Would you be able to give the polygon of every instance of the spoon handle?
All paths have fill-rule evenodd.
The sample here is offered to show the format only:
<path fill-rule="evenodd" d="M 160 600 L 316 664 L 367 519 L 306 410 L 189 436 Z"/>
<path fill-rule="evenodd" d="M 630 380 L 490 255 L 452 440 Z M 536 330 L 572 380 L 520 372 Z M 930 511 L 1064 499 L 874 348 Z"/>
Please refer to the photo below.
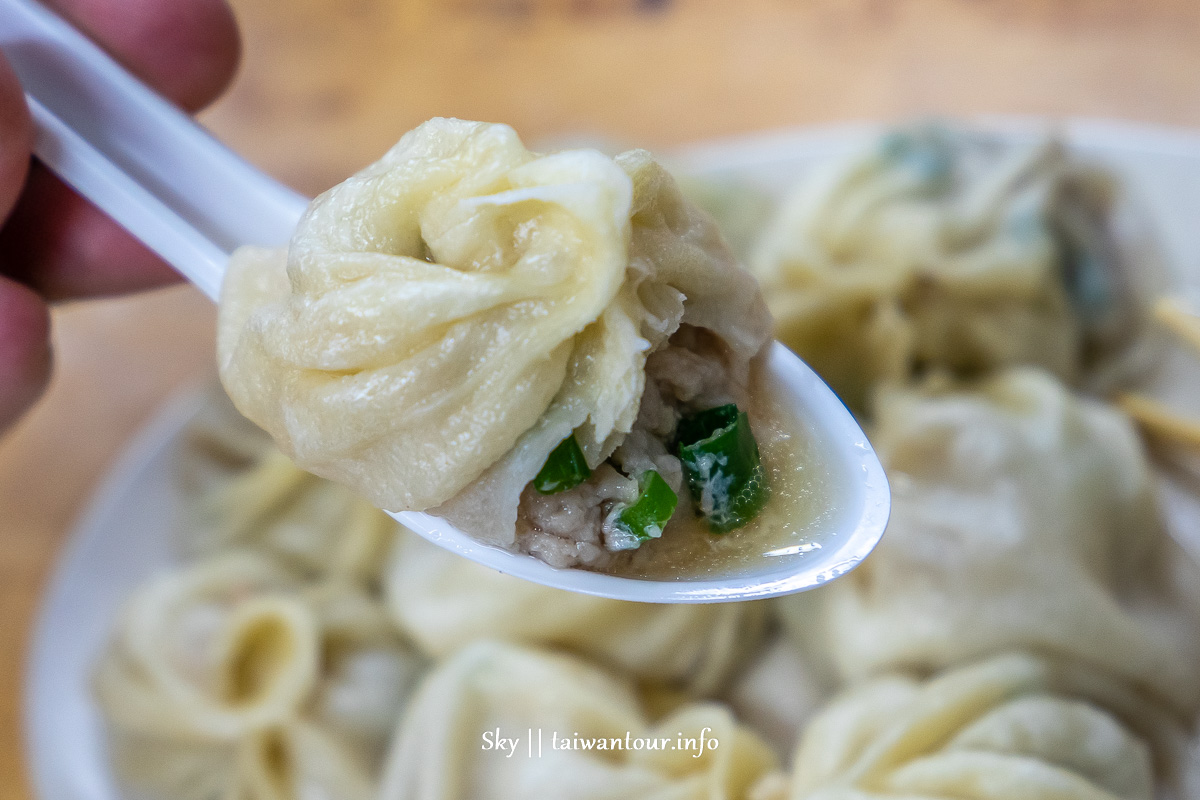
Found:
<path fill-rule="evenodd" d="M 33 0 L 0 0 L 0 48 L 20 78 L 36 128 L 36 156 L 51 170 L 216 300 L 229 253 L 242 244 L 278 245 L 287 242 L 308 200 L 256 169 L 221 144 L 189 116 L 126 71 L 79 31 Z"/>

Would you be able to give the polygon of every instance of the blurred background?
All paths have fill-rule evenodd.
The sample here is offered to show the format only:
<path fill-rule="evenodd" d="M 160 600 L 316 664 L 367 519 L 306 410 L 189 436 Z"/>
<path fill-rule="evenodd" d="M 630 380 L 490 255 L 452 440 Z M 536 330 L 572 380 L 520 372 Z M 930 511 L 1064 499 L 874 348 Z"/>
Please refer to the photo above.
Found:
<path fill-rule="evenodd" d="M 219 136 L 260 166 L 307 193 L 317 193 L 380 155 L 405 131 L 433 115 L 510 122 L 530 142 L 591 136 L 666 151 L 681 144 L 775 128 L 855 120 L 989 113 L 1109 117 L 1200 128 L 1200 3 L 1188 0 L 575 0 L 233 0 L 245 40 L 242 72 L 230 92 L 202 118 Z M 0 800 L 28 799 L 20 735 L 22 665 L 39 592 L 65 534 L 90 493 L 126 440 L 168 395 L 211 374 L 214 307 L 185 287 L 124 299 L 61 307 L 54 318 L 57 372 L 47 398 L 0 442 Z"/>

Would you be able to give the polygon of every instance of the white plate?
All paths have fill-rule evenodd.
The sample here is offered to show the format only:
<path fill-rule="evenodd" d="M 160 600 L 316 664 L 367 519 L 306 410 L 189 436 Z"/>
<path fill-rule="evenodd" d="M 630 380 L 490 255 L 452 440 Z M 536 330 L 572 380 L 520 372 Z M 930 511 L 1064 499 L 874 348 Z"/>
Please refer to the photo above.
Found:
<path fill-rule="evenodd" d="M 194 391 L 169 404 L 135 439 L 95 494 L 72 535 L 47 589 L 33 641 L 26 681 L 26 735 L 34 788 L 41 800 L 120 800 L 123 796 L 109 767 L 100 717 L 90 695 L 90 675 L 121 602 L 144 578 L 176 562 L 168 535 L 179 507 L 178 489 L 172 482 L 172 462 L 181 434 L 202 403 L 200 393 Z M 1196 298 L 1200 295 L 1200 134 L 1121 123 L 1078 120 L 1057 127 L 1080 153 L 1109 165 L 1124 178 L 1138 205 L 1146 208 L 1160 239 L 1173 285 Z M 880 131 L 876 125 L 851 125 L 775 133 L 691 147 L 678 154 L 671 162 L 692 174 L 749 181 L 774 192 L 791 183 L 816 160 L 853 148 Z M 1046 129 L 1044 121 L 1004 119 L 980 119 L 984 125 L 1022 139 Z"/>

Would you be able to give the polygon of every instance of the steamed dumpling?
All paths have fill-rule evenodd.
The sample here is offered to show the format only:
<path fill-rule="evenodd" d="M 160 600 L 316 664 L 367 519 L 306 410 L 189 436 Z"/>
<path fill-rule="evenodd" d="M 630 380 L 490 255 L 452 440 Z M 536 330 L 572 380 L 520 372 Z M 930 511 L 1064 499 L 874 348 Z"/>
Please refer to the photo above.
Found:
<path fill-rule="evenodd" d="M 311 798 L 336 798 L 340 800 L 375 800 L 375 783 L 352 752 L 321 728 L 297 717 L 230 741 L 194 740 L 167 740 L 124 731 L 109 739 L 109 749 L 117 774 L 122 780 L 122 796 L 134 800 L 307 800 Z"/>
<path fill-rule="evenodd" d="M 1109 227 L 1115 198 L 1111 178 L 1071 160 L 1061 144 L 1045 139 L 1013 146 L 971 132 L 932 125 L 895 130 L 861 153 L 828 165 L 805 179 L 785 201 L 767 229 L 751 263 L 769 299 L 779 338 L 816 369 L 851 406 L 862 411 L 875 383 L 902 381 L 919 369 L 937 368 L 972 374 L 1018 364 L 1036 364 L 1070 381 L 1078 375 L 1093 346 L 1122 335 L 1126 307 L 1117 251 Z"/>
<path fill-rule="evenodd" d="M 1154 800 L 1156 787 L 1167 787 L 1177 780 L 1185 739 L 1181 725 L 1118 683 L 1100 675 L 1017 653 L 953 671 L 924 682 L 901 676 L 883 676 L 839 696 L 807 727 L 795 757 L 791 800 L 863 800 L 868 797 L 924 800 Z"/>
<path fill-rule="evenodd" d="M 1200 585 L 1196 568 L 1165 534 L 1156 508 L 1151 473 L 1130 420 L 1109 406 L 1076 397 L 1046 373 L 1025 369 L 1003 373 L 971 390 L 936 388 L 885 391 L 879 403 L 873 440 L 889 473 L 894 497 L 889 531 L 874 554 L 857 571 L 813 593 L 782 599 L 778 605 L 796 634 L 809 641 L 811 652 L 829 654 L 841 675 L 853 679 L 891 669 L 937 669 L 1000 650 L 1030 648 L 1073 656 L 1138 684 L 1181 709 L 1194 709 L 1200 701 Z"/>
<path fill-rule="evenodd" d="M 232 738 L 283 721 L 301 707 L 316 683 L 319 667 L 320 628 L 311 608 L 296 595 L 300 583 L 264 559 L 231 553 L 182 571 L 163 574 L 139 589 L 124 610 L 108 653 L 98 666 L 96 690 L 107 715 L 118 727 L 154 734 Z"/>
<path fill-rule="evenodd" d="M 136 593 L 123 612 L 112 642 L 97 667 L 94 688 L 112 734 L 111 742 L 119 775 L 131 785 L 163 798 L 293 800 L 310 797 L 370 798 L 375 788 L 370 771 L 379 758 L 391 726 L 415 680 L 419 662 L 388 623 L 385 615 L 356 588 L 327 584 L 313 591 L 267 558 L 229 553 L 153 579 Z"/>
<path fill-rule="evenodd" d="M 630 684 L 584 662 L 568 657 L 484 640 L 462 650 L 431 673 L 410 706 L 400 726 L 382 779 L 381 800 L 510 800 L 514 798 L 554 798 L 558 800 L 611 800 L 636 797 L 640 800 L 740 800 L 775 763 L 769 749 L 719 704 L 699 704 L 682 707 L 656 724 L 647 718 Z M 704 737 L 717 742 L 716 748 L 674 747 L 681 739 Z M 501 738 L 520 737 L 515 751 L 493 749 L 497 729 Z M 574 749 L 554 747 L 565 738 L 591 740 L 592 747 Z M 644 746 L 649 739 L 657 741 L 653 748 Z"/>
<path fill-rule="evenodd" d="M 658 383 L 674 384 L 672 393 L 681 395 L 703 390 L 713 368 L 720 374 L 719 404 L 735 401 L 747 405 L 751 361 L 770 341 L 771 320 L 756 282 L 729 252 L 711 218 L 686 201 L 671 176 L 644 151 L 634 149 L 614 159 L 631 180 L 633 188 L 627 268 L 619 296 L 599 320 L 577 337 L 573 366 L 563 388 L 537 424 L 517 445 L 462 492 L 435 510 L 459 527 L 493 544 L 512 546 L 521 492 L 542 467 L 550 451 L 572 431 L 593 469 L 618 448 L 637 421 L 646 385 L 646 360 L 653 352 L 670 356 Z M 663 348 L 685 324 L 698 347 Z M 698 362 L 698 372 L 686 376 L 688 363 Z M 659 402 L 652 412 L 676 413 Z"/>
<path fill-rule="evenodd" d="M 481 638 L 566 648 L 646 681 L 682 685 L 695 694 L 710 694 L 720 688 L 760 641 L 766 629 L 766 606 L 762 603 L 691 605 L 642 604 L 601 598 L 546 587 L 496 572 L 457 556 L 407 532 L 397 540 L 385 581 L 389 607 L 398 624 L 427 654 L 440 659 Z"/>
<path fill-rule="evenodd" d="M 426 508 L 447 500 L 511 448 L 545 411 L 568 375 L 576 335 L 598 318 L 616 297 L 624 277 L 632 188 L 629 179 L 610 159 L 589 150 L 539 157 L 529 153 L 509 127 L 440 119 L 408 133 L 380 161 L 317 198 L 306 213 L 286 253 L 243 250 L 231 262 L 222 295 L 220 360 L 223 381 L 240 410 L 269 431 L 300 464 L 359 488 L 383 506 L 395 509 Z"/>
<path fill-rule="evenodd" d="M 380 507 L 392 510 L 429 510 L 465 493 L 454 508 L 439 511 L 493 544 L 512 546 L 519 493 L 541 467 L 550 451 L 573 430 L 593 467 L 611 454 L 635 422 L 644 386 L 646 357 L 684 322 L 712 330 L 744 363 L 768 341 L 770 322 L 754 280 L 736 265 L 710 220 L 685 203 L 668 175 L 640 150 L 612 159 L 593 151 L 530 154 L 508 126 L 436 118 L 406 135 L 379 162 L 316 198 L 286 252 L 246 248 L 233 255 L 222 292 L 218 345 L 222 381 L 241 412 L 267 430 L 301 467 L 351 486 Z"/>

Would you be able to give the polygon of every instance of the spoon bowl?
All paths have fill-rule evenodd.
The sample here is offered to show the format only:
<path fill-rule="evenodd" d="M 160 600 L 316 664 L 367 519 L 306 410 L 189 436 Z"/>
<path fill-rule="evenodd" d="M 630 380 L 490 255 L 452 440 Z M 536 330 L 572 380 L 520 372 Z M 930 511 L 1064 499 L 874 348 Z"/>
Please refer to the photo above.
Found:
<path fill-rule="evenodd" d="M 168 101 L 133 77 L 78 31 L 33 0 L 0 0 L 0 47 L 21 80 L 37 131 L 36 157 L 216 301 L 229 255 L 241 244 L 273 246 L 285 244 L 309 201 L 240 159 Z M 762 568 L 695 580 L 648 580 L 551 567 L 536 558 L 485 544 L 436 516 L 418 512 L 393 513 L 393 517 L 431 542 L 487 567 L 548 586 L 605 597 L 641 602 L 702 603 L 764 598 L 813 588 L 849 572 L 874 549 L 885 529 L 890 509 L 890 492 L 882 466 L 860 427 L 839 399 L 809 367 L 779 343 L 773 344 L 766 360 L 767 379 L 777 386 L 804 430 L 820 443 L 821 467 L 827 470 L 839 496 L 817 548 L 799 558 L 765 559 Z"/>
<path fill-rule="evenodd" d="M 761 567 L 719 577 L 665 581 L 623 577 L 575 569 L 556 569 L 533 557 L 484 544 L 434 515 L 411 512 L 392 513 L 393 517 L 431 542 L 480 564 L 541 584 L 602 597 L 652 603 L 707 603 L 766 598 L 814 588 L 853 570 L 874 548 L 884 532 L 890 510 L 890 492 L 881 464 L 854 418 L 828 386 L 803 361 L 777 341 L 770 346 L 765 365 L 768 379 L 784 391 L 791 402 L 789 410 L 804 422 L 805 431 L 839 446 L 823 452 L 821 464 L 840 491 L 839 503 L 829 518 L 818 549 L 774 564 L 765 557 Z"/>

